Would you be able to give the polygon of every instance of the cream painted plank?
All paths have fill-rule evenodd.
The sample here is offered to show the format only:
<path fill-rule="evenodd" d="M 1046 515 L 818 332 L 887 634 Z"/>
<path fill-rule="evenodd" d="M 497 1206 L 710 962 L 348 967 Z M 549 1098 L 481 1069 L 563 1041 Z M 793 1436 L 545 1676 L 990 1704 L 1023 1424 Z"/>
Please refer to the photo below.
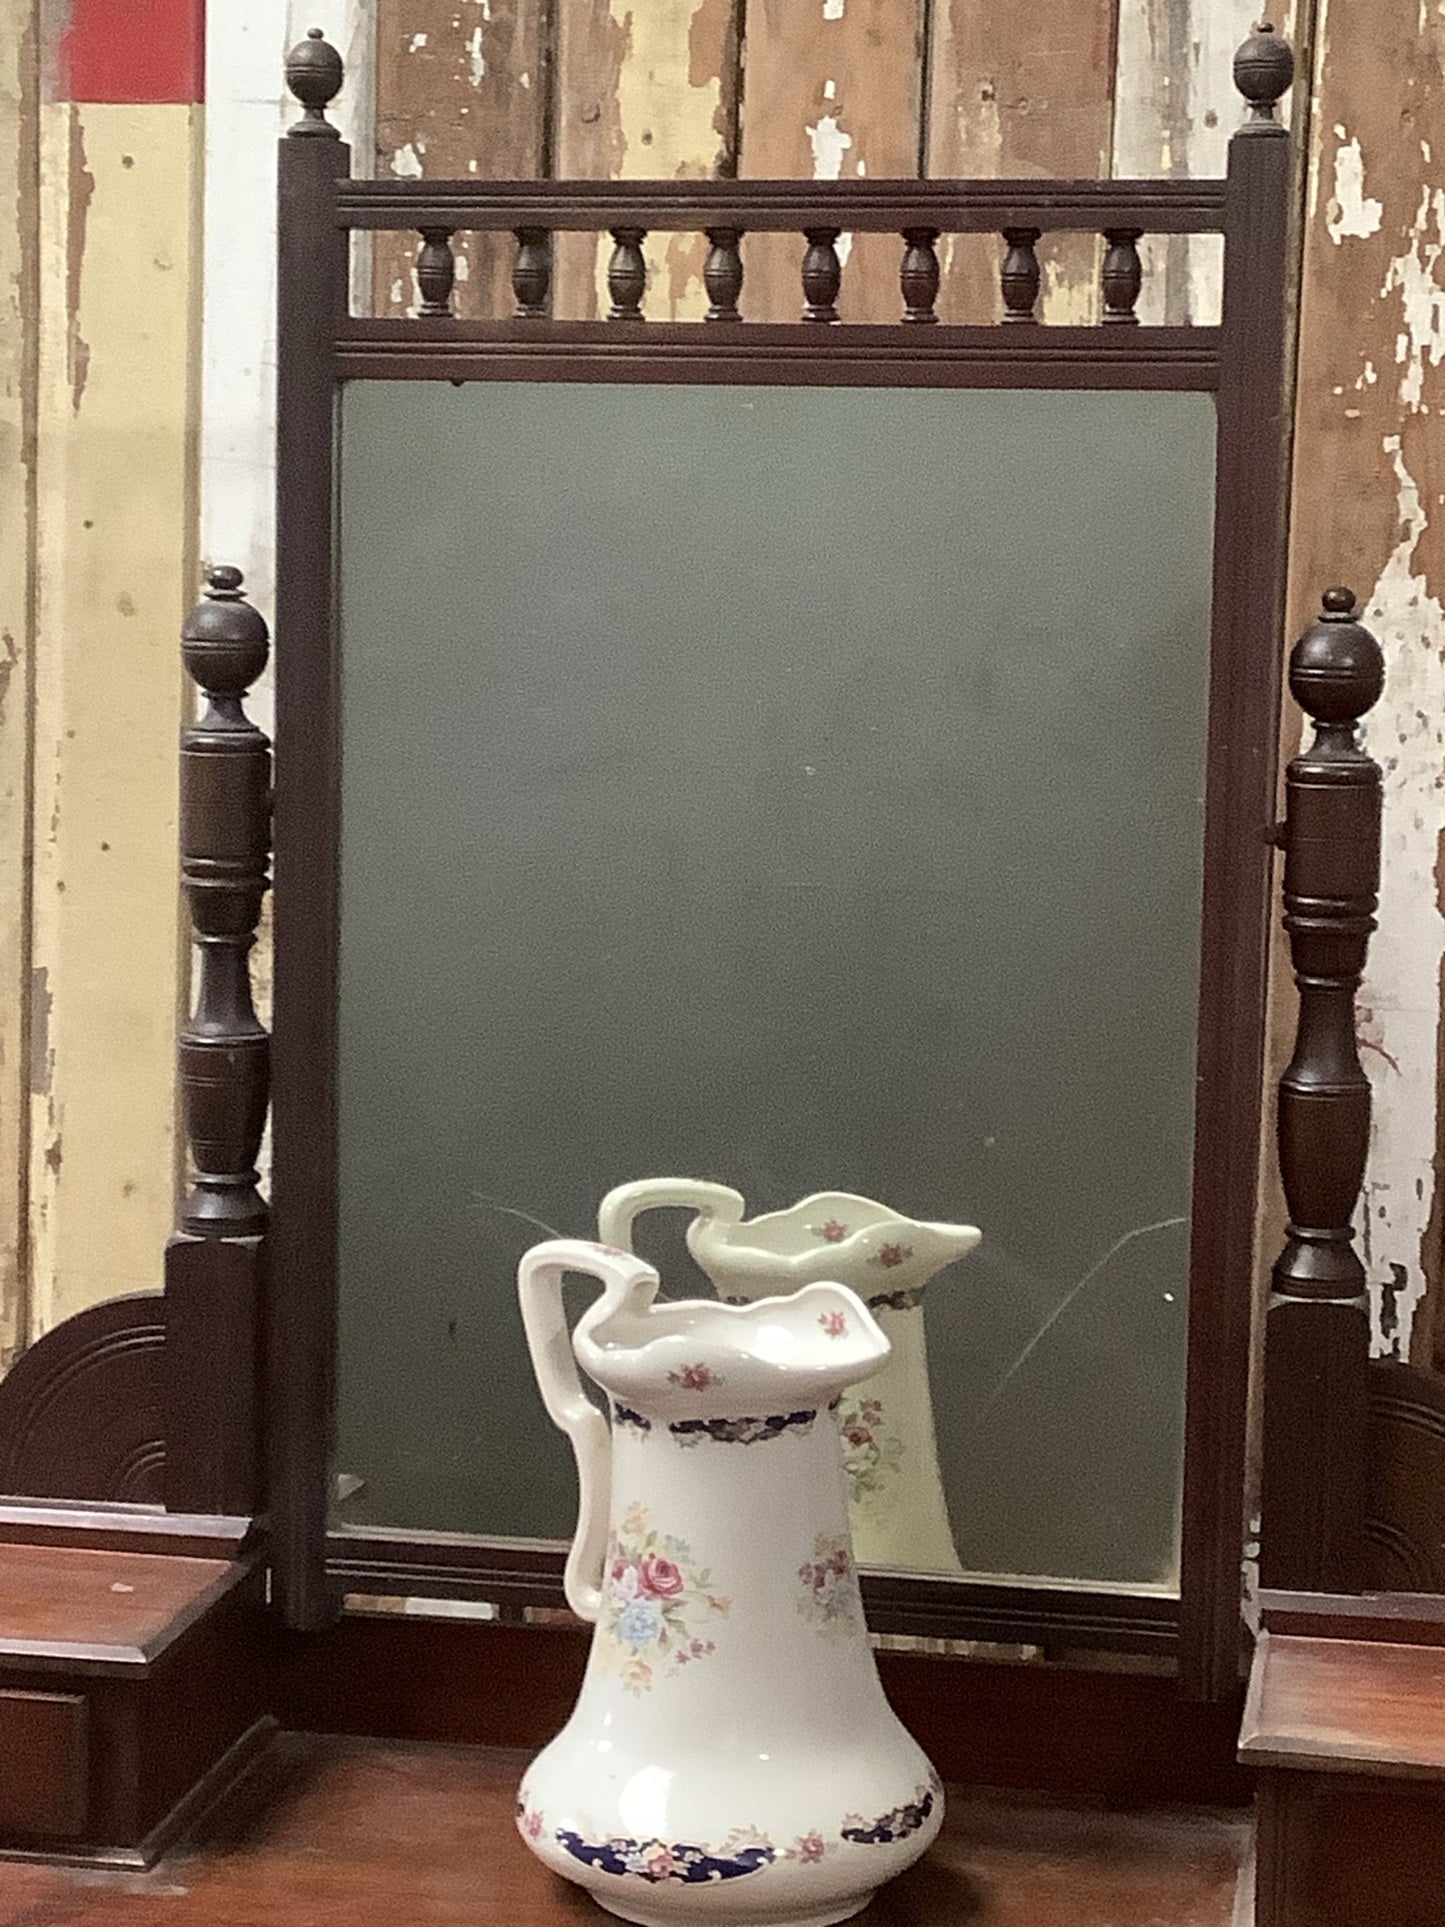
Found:
<path fill-rule="evenodd" d="M 33 461 L 36 201 L 39 189 L 37 23 L 33 6 L 18 3 L 0 10 L 0 1371 L 26 1338 L 27 1231 L 26 1226 L 27 1015 L 29 982 L 28 857 L 32 728 Z"/>
<path fill-rule="evenodd" d="M 920 167 L 923 0 L 750 0 L 746 18 L 746 56 L 739 174 L 749 177 L 814 179 L 916 177 Z M 903 243 L 890 236 L 843 237 L 838 248 L 845 267 L 838 306 L 843 321 L 897 321 L 903 306 L 897 283 Z M 758 236 L 745 246 L 744 314 L 754 319 L 796 320 L 802 311 L 801 266 L 805 244 L 801 238 Z"/>
<path fill-rule="evenodd" d="M 1115 0 L 1075 0 L 1045 8 L 1002 8 L 993 0 L 938 0 L 933 15 L 929 62 L 928 175 L 979 178 L 1099 178 L 1109 171 L 1113 107 Z M 1003 250 L 1001 239 L 947 236 L 942 244 L 943 283 L 939 311 L 948 321 L 994 321 L 1003 312 L 998 282 Z M 1056 324 L 1090 322 L 1098 316 L 1100 246 L 1085 236 L 1042 241 L 1040 317 Z"/>
<path fill-rule="evenodd" d="M 42 109 L 42 298 L 39 388 L 34 958 L 38 982 L 31 1121 L 32 1335 L 108 1296 L 157 1286 L 175 1195 L 174 1060 L 180 953 L 176 872 L 176 758 L 182 694 L 176 634 L 195 585 L 201 111 L 187 106 L 53 106 Z"/>
<path fill-rule="evenodd" d="M 1355 588 L 1386 655 L 1386 694 L 1368 722 L 1366 741 L 1385 768 L 1385 826 L 1380 914 L 1360 1001 L 1360 1036 L 1374 1091 L 1374 1125 L 1361 1215 L 1362 1249 L 1372 1290 L 1375 1351 L 1430 1357 L 1433 1322 L 1438 1346 L 1440 1245 L 1438 1181 L 1445 820 L 1445 454 L 1438 423 L 1445 406 L 1445 199 L 1438 169 L 1445 149 L 1445 10 L 1437 0 L 1375 0 L 1367 10 L 1331 0 L 1316 24 L 1315 114 L 1305 232 L 1291 558 L 1291 631 L 1308 619 L 1323 587 L 1340 580 Z"/>
<path fill-rule="evenodd" d="M 651 0 L 645 8 L 616 0 L 571 0 L 558 14 L 555 173 L 559 178 L 714 178 L 735 172 L 738 0 Z M 658 235 L 647 242 L 648 288 L 644 309 L 653 320 L 699 319 L 708 305 L 701 278 L 707 242 L 699 235 Z M 595 318 L 610 305 L 604 277 L 612 243 L 567 236 L 556 244 L 555 313 L 566 318 Z"/>
<path fill-rule="evenodd" d="M 1233 55 L 1261 15 L 1257 0 L 1120 0 L 1113 172 L 1116 177 L 1210 178 L 1226 173 L 1228 140 L 1243 117 L 1243 104 L 1232 82 Z M 1145 278 L 1138 310 L 1142 321 L 1211 324 L 1219 319 L 1222 284 L 1222 245 L 1214 237 L 1148 237 L 1141 247 Z M 1297 8 L 1293 0 L 1268 9 L 1276 28 L 1287 37 L 1295 32 Z M 1287 96 L 1280 111 L 1288 119 L 1293 101 Z"/>

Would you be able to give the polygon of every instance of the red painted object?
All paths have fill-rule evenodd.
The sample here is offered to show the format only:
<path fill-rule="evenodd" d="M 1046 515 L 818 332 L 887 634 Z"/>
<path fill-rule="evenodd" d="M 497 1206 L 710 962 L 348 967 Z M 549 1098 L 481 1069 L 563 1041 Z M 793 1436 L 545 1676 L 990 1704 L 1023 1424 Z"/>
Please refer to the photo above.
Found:
<path fill-rule="evenodd" d="M 204 98 L 205 0 L 70 0 L 67 23 L 60 32 L 56 52 L 54 98 L 85 103 L 192 103 Z"/>

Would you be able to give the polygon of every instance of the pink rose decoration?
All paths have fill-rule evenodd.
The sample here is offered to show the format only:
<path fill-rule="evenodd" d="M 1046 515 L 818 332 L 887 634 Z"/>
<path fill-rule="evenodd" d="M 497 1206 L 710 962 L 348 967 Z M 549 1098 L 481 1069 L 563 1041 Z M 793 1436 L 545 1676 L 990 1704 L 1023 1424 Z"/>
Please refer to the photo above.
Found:
<path fill-rule="evenodd" d="M 886 1268 L 896 1268 L 912 1256 L 912 1247 L 896 1243 L 890 1243 L 883 1246 L 878 1254 L 879 1262 Z"/>
<path fill-rule="evenodd" d="M 830 1243 L 840 1243 L 847 1237 L 847 1227 L 835 1218 L 829 1220 L 820 1227 L 820 1234 L 824 1240 Z"/>
<path fill-rule="evenodd" d="M 683 1591 L 684 1584 L 681 1572 L 674 1562 L 658 1555 L 648 1555 L 641 1562 L 639 1569 L 639 1581 L 641 1590 L 649 1596 L 661 1599 L 674 1598 Z"/>
<path fill-rule="evenodd" d="M 844 1335 L 848 1326 L 844 1313 L 836 1311 L 821 1313 L 818 1322 L 826 1334 L 831 1337 L 838 1337 Z"/>
<path fill-rule="evenodd" d="M 824 1857 L 825 1843 L 821 1835 L 815 1831 L 801 1837 L 797 1843 L 797 1855 L 803 1862 L 815 1863 Z"/>
<path fill-rule="evenodd" d="M 669 1849 L 664 1846 L 658 1845 L 649 1851 L 644 1862 L 645 1871 L 648 1877 L 654 1880 L 662 1880 L 667 1878 L 674 1872 L 676 1863 Z"/>

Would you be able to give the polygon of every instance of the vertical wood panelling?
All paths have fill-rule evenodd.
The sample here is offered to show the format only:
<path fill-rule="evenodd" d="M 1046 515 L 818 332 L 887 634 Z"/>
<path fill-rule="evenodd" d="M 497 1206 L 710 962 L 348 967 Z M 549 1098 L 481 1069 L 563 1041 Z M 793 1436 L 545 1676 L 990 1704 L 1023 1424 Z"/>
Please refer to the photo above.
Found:
<path fill-rule="evenodd" d="M 645 7 L 620 0 L 558 0 L 555 171 L 561 177 L 597 179 L 653 177 L 711 178 L 736 172 L 739 0 L 649 0 Z M 666 320 L 699 319 L 708 305 L 701 277 L 707 249 L 702 235 L 658 235 L 645 245 L 649 285 L 643 308 L 649 317 Z M 608 311 L 605 271 L 612 245 L 573 238 L 559 242 L 556 259 L 555 312 L 568 318 L 592 318 Z"/>
<path fill-rule="evenodd" d="M 543 172 L 547 87 L 545 40 L 546 9 L 540 0 L 378 0 L 375 173 L 417 177 L 533 177 Z M 457 280 L 453 311 L 460 315 L 508 314 L 511 310 L 509 277 L 515 248 L 509 236 L 456 236 Z M 379 314 L 406 314 L 417 304 L 414 267 L 419 242 L 414 235 L 377 236 L 373 272 L 373 310 Z M 358 169 L 366 167 L 369 143 L 358 146 Z"/>
<path fill-rule="evenodd" d="M 1116 0 L 1071 0 L 1069 5 L 1039 8 L 1005 8 L 993 0 L 935 0 L 929 55 L 927 172 L 934 177 L 1101 177 L 1109 172 L 1114 76 L 1113 46 Z M 1098 314 L 1099 247 L 1084 236 L 1041 243 L 1038 253 L 1043 276 L 1038 313 L 1053 323 L 1088 322 Z M 944 319 L 982 322 L 1002 313 L 998 282 L 1002 243 L 971 237 L 949 237 L 944 246 Z"/>
<path fill-rule="evenodd" d="M 1261 12 L 1256 0 L 1119 0 L 1116 102 L 1112 173 L 1118 177 L 1203 178 L 1223 175 L 1229 138 L 1243 116 L 1243 106 L 1232 82 L 1232 57 Z M 1142 247 L 1145 276 L 1139 314 L 1145 322 L 1212 323 L 1219 318 L 1223 248 L 1215 237 L 1148 237 Z M 1290 0 L 1268 10 L 1277 29 L 1288 38 L 1295 33 L 1298 7 Z M 1287 96 L 1279 111 L 1288 125 L 1291 105 Z"/>
<path fill-rule="evenodd" d="M 746 19 L 746 60 L 739 173 L 752 178 L 842 179 L 918 175 L 921 146 L 923 0 L 749 0 Z M 903 243 L 888 236 L 843 237 L 837 246 L 844 270 L 838 309 L 844 321 L 897 321 L 903 309 L 898 283 Z M 793 320 L 802 310 L 801 265 L 805 248 L 801 238 L 759 236 L 744 244 L 743 313 L 750 318 Z"/>
<path fill-rule="evenodd" d="M 42 113 L 35 783 L 31 1141 L 32 1335 L 96 1300 L 156 1286 L 174 1203 L 174 1042 L 178 995 L 175 750 L 181 691 L 173 641 L 194 580 L 200 109 L 186 106 L 55 103 Z"/>
<path fill-rule="evenodd" d="M 30 976 L 28 894 L 32 717 L 33 485 L 35 408 L 36 222 L 39 187 L 37 21 L 31 4 L 0 9 L 0 1372 L 25 1338 L 27 1243 L 25 1227 L 27 1086 L 26 1017 Z"/>
<path fill-rule="evenodd" d="M 1445 924 L 1441 912 L 1445 811 L 1445 460 L 1439 424 L 1445 393 L 1445 190 L 1439 183 L 1445 144 L 1445 15 L 1414 0 L 1376 0 L 1367 9 L 1330 0 L 1317 22 L 1314 133 L 1306 222 L 1296 436 L 1291 577 L 1292 622 L 1298 622 L 1323 585 L 1340 579 L 1354 587 L 1385 654 L 1386 692 L 1369 720 L 1365 741 L 1385 769 L 1383 868 L 1379 927 L 1360 999 L 1361 1050 L 1374 1087 L 1374 1122 L 1361 1219 L 1362 1250 L 1372 1290 L 1375 1350 L 1406 1351 L 1426 1285 L 1440 1273 L 1436 1159 Z M 1431 1334 L 1425 1317 L 1413 1333 L 1416 1355 L 1428 1360 Z"/>

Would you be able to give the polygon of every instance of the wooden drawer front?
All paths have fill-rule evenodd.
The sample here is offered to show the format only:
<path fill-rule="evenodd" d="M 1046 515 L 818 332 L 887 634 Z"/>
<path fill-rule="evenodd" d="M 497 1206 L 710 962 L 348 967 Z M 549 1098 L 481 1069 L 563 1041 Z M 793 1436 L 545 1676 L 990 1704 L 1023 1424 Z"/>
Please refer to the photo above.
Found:
<path fill-rule="evenodd" d="M 26 1836 L 56 1839 L 73 1838 L 81 1834 L 86 1823 L 88 1767 L 86 1700 L 81 1696 L 0 1690 L 0 1837 Z"/>

